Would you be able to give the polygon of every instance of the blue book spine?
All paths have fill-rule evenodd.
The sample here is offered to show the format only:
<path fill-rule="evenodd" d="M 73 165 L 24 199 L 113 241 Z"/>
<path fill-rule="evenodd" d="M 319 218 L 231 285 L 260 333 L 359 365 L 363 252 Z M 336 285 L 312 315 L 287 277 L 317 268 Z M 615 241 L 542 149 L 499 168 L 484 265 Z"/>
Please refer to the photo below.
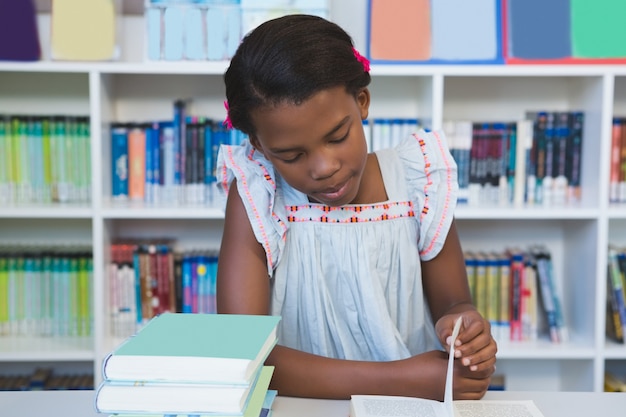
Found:
<path fill-rule="evenodd" d="M 148 203 L 152 203 L 152 193 L 153 171 L 152 165 L 153 163 L 153 145 L 154 137 L 152 129 L 150 124 L 146 124 L 141 127 L 145 133 L 145 165 L 144 184 L 145 192 L 144 197 L 144 201 Z"/>
<path fill-rule="evenodd" d="M 137 318 L 136 316 L 137 328 L 141 326 L 143 320 L 142 313 L 141 288 L 140 265 L 139 257 L 139 253 L 135 250 L 132 255 L 133 267 L 135 278 L 134 282 L 135 286 L 136 308 Z"/>
<path fill-rule="evenodd" d="M 111 126 L 112 162 L 112 197 L 115 199 L 128 199 L 128 144 L 127 127 L 123 125 L 114 125 Z"/>
<path fill-rule="evenodd" d="M 184 255 L 182 262 L 182 291 L 183 295 L 182 304 L 182 313 L 192 313 L 192 268 L 191 259 L 189 255 Z"/>
<path fill-rule="evenodd" d="M 152 130 L 152 172 L 151 195 L 152 202 L 156 203 L 160 202 L 160 195 L 159 193 L 161 181 L 161 144 L 159 123 L 156 122 L 152 124 L 151 132 Z"/>

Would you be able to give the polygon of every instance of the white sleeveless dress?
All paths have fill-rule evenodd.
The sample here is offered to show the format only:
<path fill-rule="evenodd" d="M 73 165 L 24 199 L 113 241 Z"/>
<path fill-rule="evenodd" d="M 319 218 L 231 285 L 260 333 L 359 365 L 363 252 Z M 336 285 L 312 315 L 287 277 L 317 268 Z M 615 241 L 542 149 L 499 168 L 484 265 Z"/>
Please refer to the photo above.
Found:
<path fill-rule="evenodd" d="M 265 249 L 269 276 L 272 281 L 271 314 L 283 316 L 279 326 L 279 344 L 315 354 L 342 359 L 377 361 L 397 360 L 441 347 L 436 337 L 422 286 L 420 261 L 433 259 L 442 248 L 452 220 L 458 188 L 456 165 L 449 152 L 443 133 L 419 131 L 394 148 L 376 152 L 389 201 L 373 204 L 332 207 L 309 202 L 307 196 L 291 187 L 275 173 L 272 164 L 246 142 L 240 146 L 222 146 L 218 159 L 218 180 L 221 188 L 226 194 L 230 183 L 236 177 L 239 191 L 256 237 Z"/>

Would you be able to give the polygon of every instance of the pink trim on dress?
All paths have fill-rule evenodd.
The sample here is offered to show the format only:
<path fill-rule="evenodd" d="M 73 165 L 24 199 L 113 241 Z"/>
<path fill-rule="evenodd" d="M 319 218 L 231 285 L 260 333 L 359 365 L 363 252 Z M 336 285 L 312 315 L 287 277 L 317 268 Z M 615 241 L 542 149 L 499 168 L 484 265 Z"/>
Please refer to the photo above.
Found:
<path fill-rule="evenodd" d="M 433 134 L 437 140 L 438 149 L 445 164 L 447 176 L 446 182 L 447 188 L 443 210 L 443 212 L 438 225 L 428 247 L 421 251 L 419 255 L 423 256 L 427 255 L 433 249 L 435 244 L 440 236 L 444 223 L 449 215 L 450 207 L 450 197 L 452 193 L 452 185 L 453 181 L 452 174 L 452 169 L 449 158 L 448 159 L 446 149 L 438 133 L 433 131 Z M 432 182 L 430 167 L 431 165 L 428 159 L 424 140 L 414 135 L 420 144 L 420 148 L 424 154 L 425 164 L 425 171 L 427 178 L 427 185 L 424 187 L 425 199 L 424 209 L 420 216 L 420 222 L 428 211 L 428 189 Z"/>

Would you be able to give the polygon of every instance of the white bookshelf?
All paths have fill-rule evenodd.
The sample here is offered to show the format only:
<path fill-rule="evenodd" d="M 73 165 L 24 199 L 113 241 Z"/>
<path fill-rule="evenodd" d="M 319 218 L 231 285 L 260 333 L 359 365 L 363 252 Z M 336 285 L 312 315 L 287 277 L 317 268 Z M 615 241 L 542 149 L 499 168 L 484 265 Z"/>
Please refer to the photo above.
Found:
<path fill-rule="evenodd" d="M 626 244 L 626 207 L 608 205 L 608 167 L 612 115 L 626 115 L 626 67 L 604 65 L 496 66 L 372 65 L 372 101 L 370 117 L 411 116 L 430 121 L 433 128 L 441 128 L 445 119 L 502 120 L 522 118 L 526 110 L 584 110 L 585 122 L 582 168 L 583 198 L 581 204 L 558 207 L 459 207 L 456 212 L 463 247 L 489 250 L 544 242 L 552 253 L 558 285 L 562 289 L 564 307 L 571 338 L 568 343 L 552 344 L 544 336 L 535 342 L 500 345 L 497 371 L 506 375 L 507 390 L 549 390 L 602 391 L 604 370 L 626 371 L 626 347 L 605 340 L 606 259 L 608 242 Z M 122 61 L 90 63 L 52 62 L 20 63 L 0 62 L 0 114 L 78 114 L 91 116 L 92 202 L 88 205 L 61 205 L 0 207 L 0 244 L 29 243 L 76 243 L 92 245 L 94 261 L 94 336 L 84 339 L 0 338 L 0 369 L 14 370 L 53 363 L 56 369 L 90 368 L 99 382 L 101 361 L 118 340 L 111 339 L 106 310 L 106 277 L 104 269 L 109 260 L 108 246 L 113 239 L 128 237 L 173 237 L 183 248 L 219 246 L 224 215 L 219 207 L 151 206 L 136 204 L 119 205 L 111 202 L 109 122 L 170 118 L 172 101 L 182 97 L 192 98 L 191 113 L 223 118 L 223 75 L 227 62 L 187 63 L 142 63 L 141 35 L 144 26 L 140 16 L 127 16 L 122 21 L 125 33 L 137 34 L 124 39 Z M 358 47 L 363 50 L 365 7 L 363 1 L 332 2 L 331 17 L 351 30 Z M 39 18 L 45 28 L 45 15 Z"/>

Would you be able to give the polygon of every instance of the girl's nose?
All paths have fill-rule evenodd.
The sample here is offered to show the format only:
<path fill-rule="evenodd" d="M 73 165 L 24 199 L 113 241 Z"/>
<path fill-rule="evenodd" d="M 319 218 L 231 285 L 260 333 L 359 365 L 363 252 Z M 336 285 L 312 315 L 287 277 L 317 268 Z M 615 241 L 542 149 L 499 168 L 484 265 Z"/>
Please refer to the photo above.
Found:
<path fill-rule="evenodd" d="M 315 180 L 321 180 L 332 177 L 340 168 L 340 162 L 332 150 L 324 149 L 314 153 L 312 158 L 310 158 L 310 168 L 309 168 L 311 177 Z"/>

